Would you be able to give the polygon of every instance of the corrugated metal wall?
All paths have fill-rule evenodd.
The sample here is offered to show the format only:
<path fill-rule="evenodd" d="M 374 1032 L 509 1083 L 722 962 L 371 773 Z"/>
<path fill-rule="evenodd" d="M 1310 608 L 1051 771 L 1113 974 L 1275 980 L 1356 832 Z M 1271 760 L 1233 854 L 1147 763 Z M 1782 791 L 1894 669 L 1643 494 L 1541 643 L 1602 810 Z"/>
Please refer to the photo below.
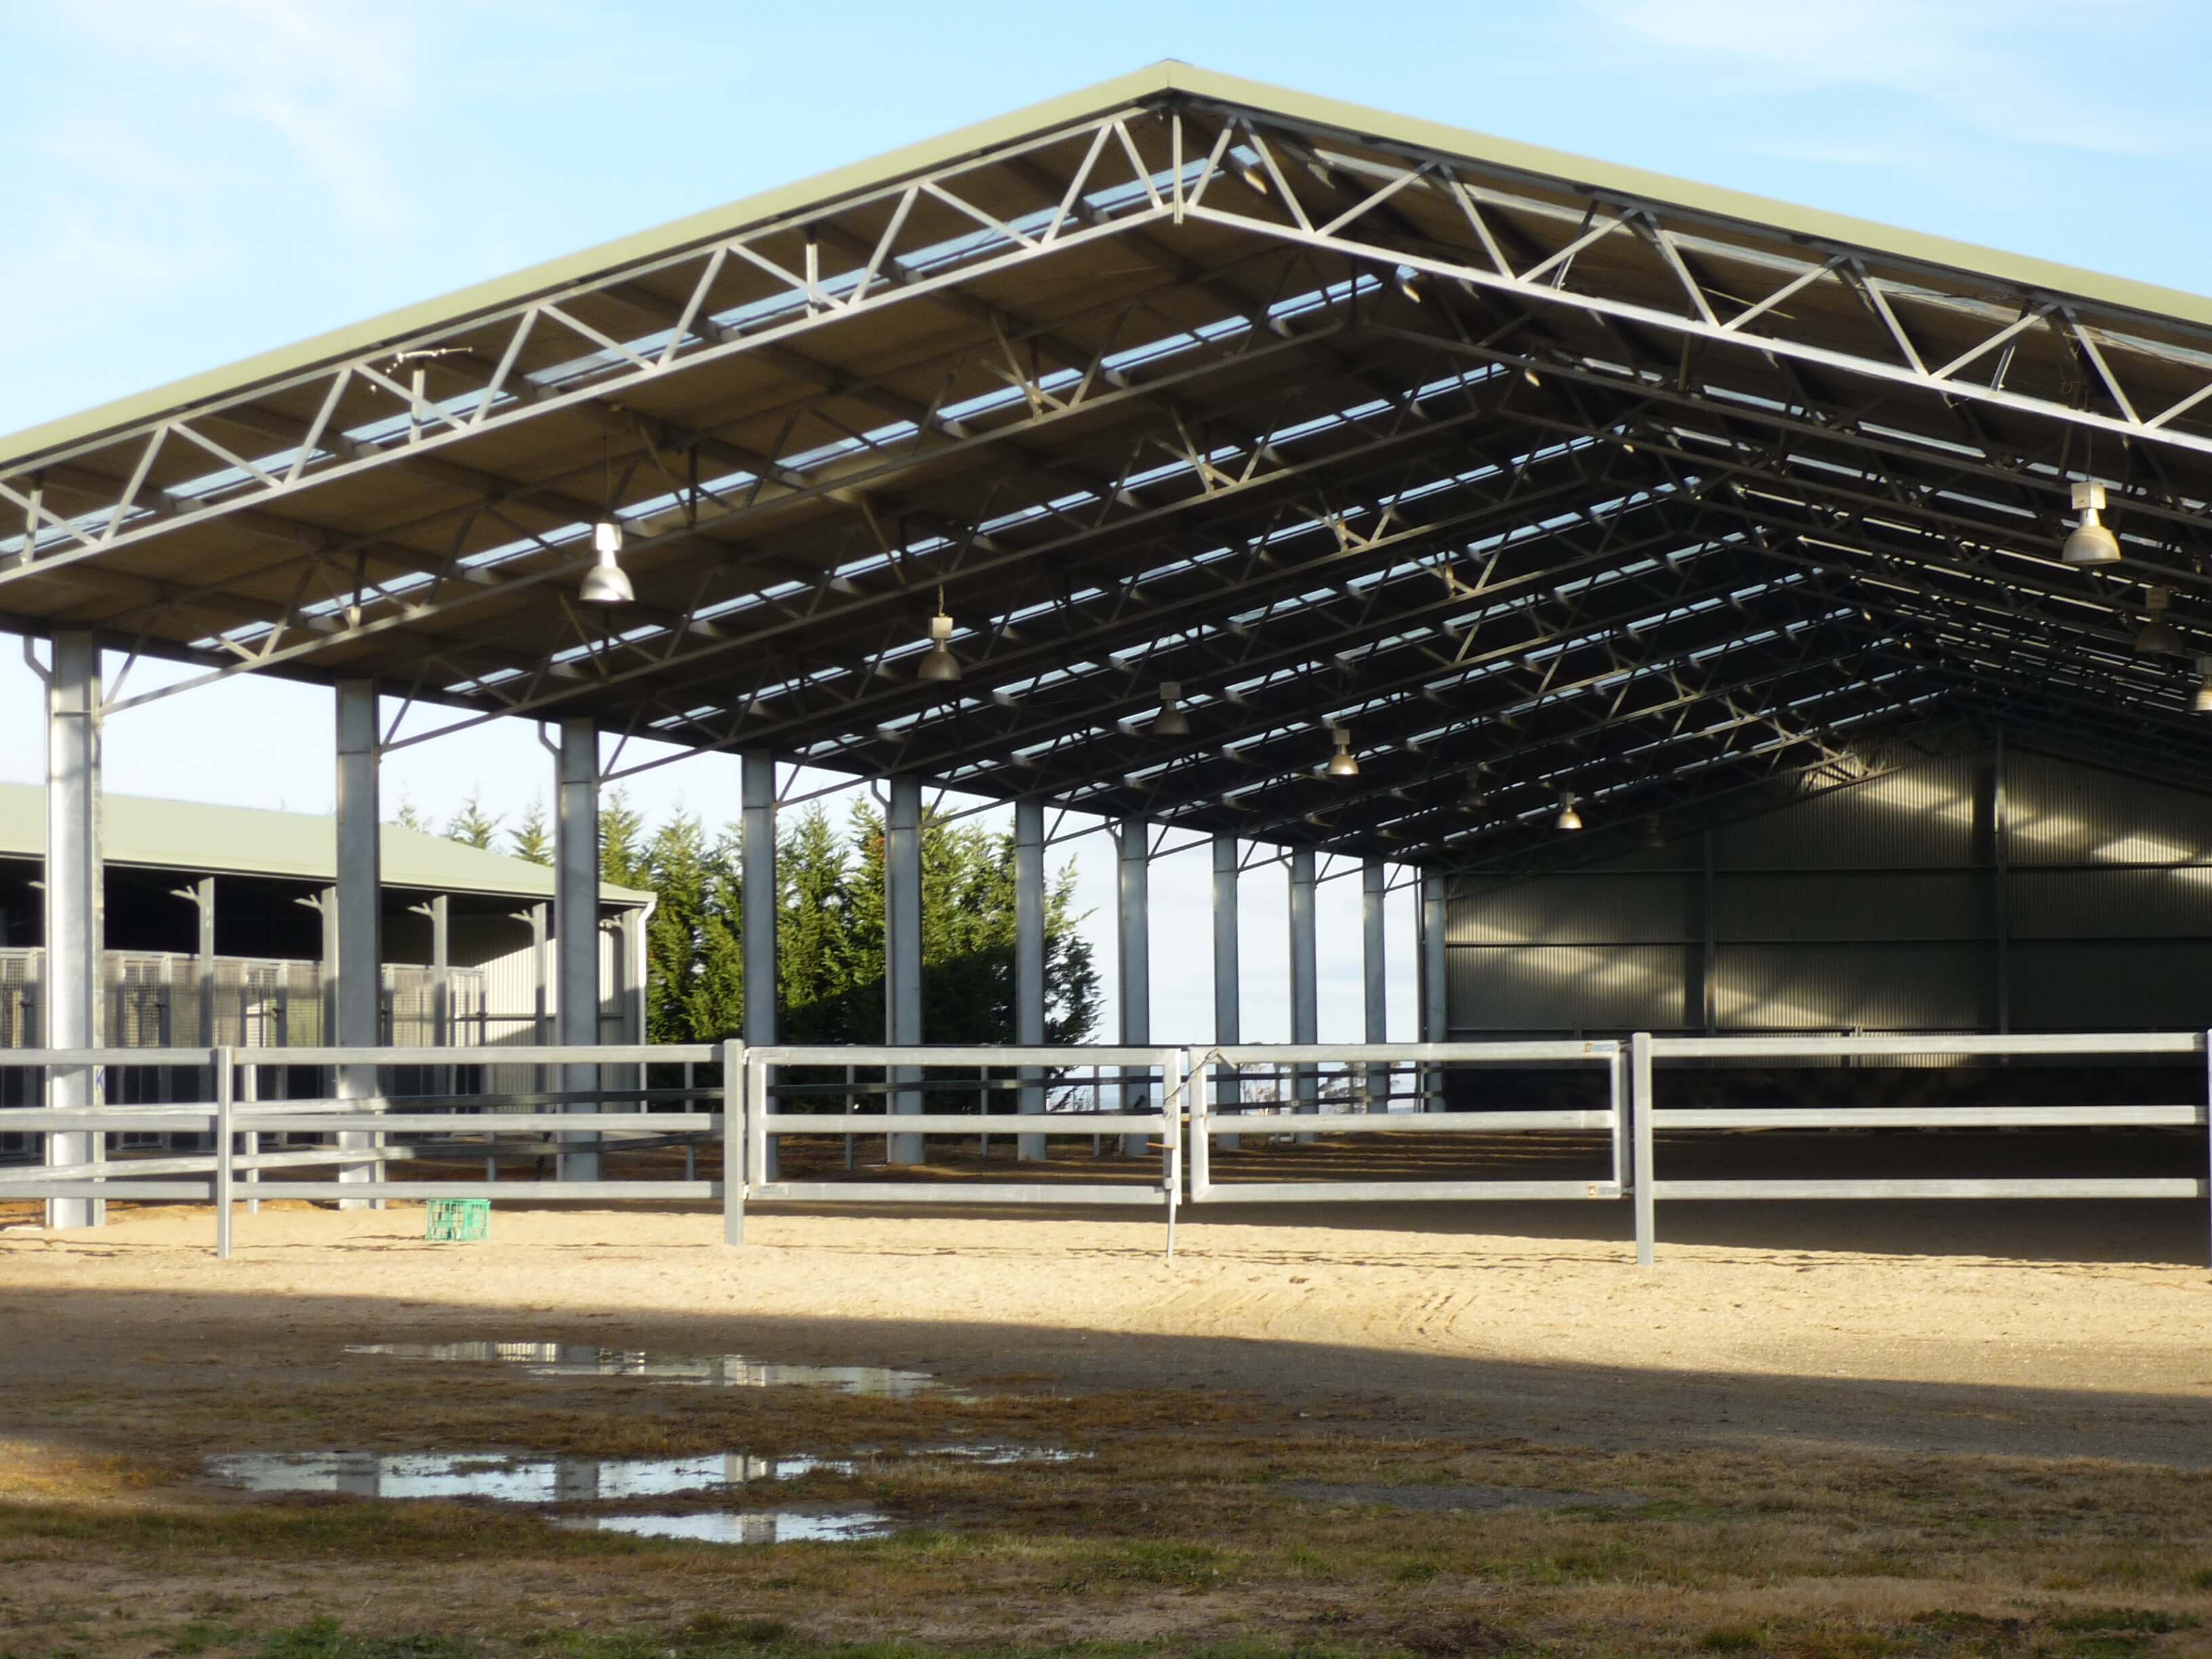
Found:
<path fill-rule="evenodd" d="M 2101 1030 L 2200 1028 L 2212 1024 L 2212 799 L 2033 753 L 1993 748 L 1942 757 L 1697 836 L 1636 852 L 1589 870 L 1500 884 L 1457 879 L 1448 901 L 1449 1023 L 1454 1036 L 1676 1031 Z"/>

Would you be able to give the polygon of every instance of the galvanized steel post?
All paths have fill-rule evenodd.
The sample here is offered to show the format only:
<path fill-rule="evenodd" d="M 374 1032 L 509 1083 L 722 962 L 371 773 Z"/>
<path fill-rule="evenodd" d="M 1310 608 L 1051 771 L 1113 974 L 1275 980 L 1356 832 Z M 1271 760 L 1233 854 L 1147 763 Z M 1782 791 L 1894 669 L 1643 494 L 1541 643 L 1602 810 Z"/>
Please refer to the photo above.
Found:
<path fill-rule="evenodd" d="M 1213 1039 L 1216 1048 L 1241 1042 L 1241 989 L 1239 914 L 1239 843 L 1234 833 L 1217 832 L 1212 838 L 1212 895 Z M 1215 1069 L 1213 1104 L 1224 1111 L 1233 1112 L 1240 1099 L 1239 1073 L 1234 1066 L 1222 1065 Z M 1237 1135 L 1221 1135 L 1217 1141 L 1222 1150 L 1237 1150 L 1242 1143 Z M 1194 1156 L 1209 1153 L 1212 1148 L 1194 1146 Z"/>
<path fill-rule="evenodd" d="M 744 1042 L 749 1047 L 773 1046 L 778 1036 L 778 922 L 777 822 L 775 758 L 769 750 L 747 750 L 741 756 L 741 939 Z M 760 1179 L 773 1179 L 776 1172 L 776 1152 L 772 1145 Z"/>
<path fill-rule="evenodd" d="M 1018 799 L 1014 806 L 1016 941 L 1014 986 L 1015 1042 L 1021 1046 L 1042 1046 L 1046 1034 L 1045 837 L 1043 803 L 1035 796 Z M 1042 1114 L 1045 1106 L 1042 1067 L 1019 1067 L 1018 1112 L 1024 1115 Z M 1040 1133 L 1017 1136 L 1017 1161 L 1038 1163 L 1047 1158 L 1047 1138 Z"/>
<path fill-rule="evenodd" d="M 334 977 L 329 1002 L 336 1044 L 342 1047 L 373 1048 L 382 1045 L 380 817 L 377 692 L 374 681 L 350 678 L 337 686 L 336 861 L 334 887 L 327 901 L 326 925 L 335 930 L 334 949 L 325 948 L 326 969 Z M 355 1065 L 336 1067 L 336 1094 L 340 1100 L 369 1100 L 379 1092 L 377 1067 Z M 341 1183 L 381 1180 L 380 1164 L 349 1161 L 339 1168 Z M 337 1135 L 340 1150 L 368 1148 L 378 1141 L 373 1133 L 349 1132 Z M 373 1207 L 366 1200 L 343 1200 L 340 1208 Z"/>
<path fill-rule="evenodd" d="M 1384 904 L 1387 872 L 1382 860 L 1368 858 L 1362 863 L 1362 953 L 1364 1004 L 1364 1041 L 1371 1046 L 1387 1043 L 1387 950 Z M 1366 1081 L 1367 1109 L 1388 1110 L 1392 1067 L 1384 1063 L 1369 1066 Z"/>
<path fill-rule="evenodd" d="M 217 1232 L 216 1254 L 219 1259 L 228 1259 L 232 1254 L 234 1190 L 234 1079 L 232 1050 L 219 1046 L 210 1050 L 210 1074 L 214 1081 L 212 1194 L 216 1212 Z"/>
<path fill-rule="evenodd" d="M 560 722 L 555 814 L 555 1001 L 557 1042 L 563 1046 L 596 1046 L 601 1042 L 599 907 L 599 756 L 597 724 L 589 718 L 566 718 Z M 564 1135 L 558 1170 L 563 1181 L 595 1181 L 600 1177 L 598 1138 L 592 1135 Z M 564 1113 L 596 1115 L 599 1103 L 586 1097 L 599 1086 L 598 1066 L 572 1064 L 563 1067 Z"/>
<path fill-rule="evenodd" d="M 1449 1042 L 1447 915 L 1444 877 L 1438 872 L 1424 869 L 1419 875 L 1418 927 L 1419 959 L 1419 1040 L 1425 1044 Z M 1440 1070 L 1431 1066 L 1421 1082 L 1421 1110 L 1441 1109 L 1443 1081 Z"/>
<path fill-rule="evenodd" d="M 1633 1127 L 1633 1157 L 1631 1174 L 1634 1182 L 1635 1233 L 1638 1265 L 1647 1267 L 1654 1264 L 1656 1244 L 1656 1175 L 1654 1165 L 1652 1039 L 1648 1032 L 1636 1032 L 1631 1036 L 1631 1109 Z"/>
<path fill-rule="evenodd" d="M 1150 824 L 1134 818 L 1121 821 L 1115 832 L 1118 850 L 1117 909 L 1120 1043 L 1126 1048 L 1150 1045 L 1149 922 Z M 1149 1069 L 1123 1068 L 1120 1092 L 1123 1113 L 1150 1111 L 1152 1091 Z M 1142 1158 L 1149 1150 L 1149 1135 L 1132 1131 L 1122 1137 L 1124 1155 Z"/>
<path fill-rule="evenodd" d="M 738 1246 L 743 1244 L 747 1178 L 745 1155 L 748 1126 L 745 1047 L 741 1042 L 728 1040 L 722 1045 L 723 1069 L 721 1106 L 723 1142 L 722 1183 L 725 1246 Z"/>
<path fill-rule="evenodd" d="M 1316 859 L 1311 848 L 1297 848 L 1290 851 L 1288 870 L 1289 902 L 1289 963 L 1291 1040 L 1293 1044 L 1311 1045 L 1318 1042 L 1317 943 L 1316 924 Z M 1316 1113 L 1320 1110 L 1318 1072 L 1312 1065 L 1302 1063 L 1294 1066 L 1297 1109 L 1300 1113 Z M 1309 1133 L 1295 1137 L 1299 1143 L 1310 1143 L 1317 1138 Z"/>
<path fill-rule="evenodd" d="M 922 949 L 921 784 L 919 775 L 901 773 L 889 779 L 889 804 L 885 823 L 885 1028 L 887 1046 L 911 1047 L 923 1041 Z M 920 1164 L 925 1158 L 924 1136 L 902 1133 L 889 1136 L 889 1162 L 896 1164 Z M 901 1086 L 892 1095 L 892 1111 L 902 1115 L 918 1115 L 923 1111 L 923 1097 L 919 1086 Z M 891 1067 L 888 1081 L 902 1085 L 919 1085 L 922 1074 L 917 1066 Z M 754 1109 L 765 1111 L 767 1101 L 754 1103 Z"/>
<path fill-rule="evenodd" d="M 44 1042 L 53 1048 L 97 1048 L 102 1035 L 100 973 L 104 926 L 101 788 L 101 678 L 99 646 L 92 633 L 74 631 L 56 634 L 46 684 L 46 848 L 45 865 L 46 1012 Z M 82 1111 L 100 1103 L 100 1070 L 88 1066 L 50 1069 L 47 1104 L 61 1110 Z M 95 1133 L 77 1131 L 46 1137 L 46 1162 L 49 1166 L 91 1164 L 104 1143 Z M 46 1200 L 46 1224 L 57 1228 L 96 1225 L 103 1219 L 97 1199 L 68 1198 Z"/>

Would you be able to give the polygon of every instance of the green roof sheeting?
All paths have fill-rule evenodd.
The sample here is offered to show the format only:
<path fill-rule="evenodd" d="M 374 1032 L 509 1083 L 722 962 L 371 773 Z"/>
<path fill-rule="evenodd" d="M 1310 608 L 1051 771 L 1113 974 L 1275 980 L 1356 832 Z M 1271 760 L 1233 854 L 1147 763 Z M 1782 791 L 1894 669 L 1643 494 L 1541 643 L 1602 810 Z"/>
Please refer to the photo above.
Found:
<path fill-rule="evenodd" d="M 110 864 L 221 874 L 251 875 L 327 883 L 335 879 L 335 824 L 327 816 L 109 794 L 102 800 L 104 858 Z M 383 885 L 443 892 L 550 899 L 554 886 L 552 868 L 387 823 L 381 829 Z M 43 858 L 46 841 L 45 790 L 38 786 L 0 783 L 0 857 Z M 603 883 L 601 902 L 633 908 L 650 902 L 647 892 Z"/>

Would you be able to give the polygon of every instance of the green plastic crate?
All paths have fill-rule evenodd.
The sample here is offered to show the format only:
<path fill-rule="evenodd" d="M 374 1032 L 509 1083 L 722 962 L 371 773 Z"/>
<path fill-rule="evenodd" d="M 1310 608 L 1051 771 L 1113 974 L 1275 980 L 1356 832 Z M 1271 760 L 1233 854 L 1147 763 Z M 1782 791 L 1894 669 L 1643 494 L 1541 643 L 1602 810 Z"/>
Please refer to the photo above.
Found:
<path fill-rule="evenodd" d="M 427 1239 L 435 1242 L 480 1242 L 489 1238 L 490 1203 L 488 1199 L 467 1198 L 464 1199 L 432 1199 L 427 1202 Z"/>

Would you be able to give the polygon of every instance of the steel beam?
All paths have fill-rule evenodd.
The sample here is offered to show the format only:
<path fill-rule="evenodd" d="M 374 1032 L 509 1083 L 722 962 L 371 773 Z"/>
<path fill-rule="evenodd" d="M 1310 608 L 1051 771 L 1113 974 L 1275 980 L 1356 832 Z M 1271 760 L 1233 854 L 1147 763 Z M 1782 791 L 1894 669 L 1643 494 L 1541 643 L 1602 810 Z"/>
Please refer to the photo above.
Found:
<path fill-rule="evenodd" d="M 1150 941 L 1149 902 L 1150 824 L 1143 819 L 1126 819 L 1115 825 L 1115 837 L 1117 848 L 1117 942 L 1120 1043 L 1125 1047 L 1146 1047 L 1151 1042 Z M 1153 1110 L 1150 1070 L 1123 1072 L 1121 1090 L 1121 1110 L 1127 1114 Z M 1142 1158 L 1149 1150 L 1150 1136 L 1133 1132 L 1123 1136 L 1124 1155 Z"/>
<path fill-rule="evenodd" d="M 559 1043 L 595 1046 L 602 1042 L 599 925 L 599 734 L 594 720 L 573 717 L 560 723 L 557 750 L 555 823 L 555 883 L 556 1015 Z M 592 1182 L 599 1178 L 599 1136 L 574 1135 L 565 1138 L 560 1161 L 561 1179 Z M 584 1097 L 599 1085 L 599 1066 L 571 1064 L 565 1068 L 565 1090 L 575 1097 L 566 1108 L 571 1113 L 595 1115 L 600 1103 Z"/>
<path fill-rule="evenodd" d="M 921 779 L 915 774 L 902 772 L 889 779 L 884 843 L 885 959 L 884 963 L 885 1042 L 890 1047 L 909 1047 L 923 1042 L 923 945 Z M 923 1110 L 922 1073 L 919 1067 L 893 1067 L 891 1081 L 904 1085 L 892 1094 L 892 1110 L 898 1115 L 921 1115 Z M 925 1137 L 920 1133 L 901 1133 L 889 1135 L 889 1162 L 896 1164 L 919 1164 L 925 1160 Z"/>
<path fill-rule="evenodd" d="M 381 861 L 378 693 L 374 681 L 349 678 L 337 686 L 336 868 L 328 920 L 336 931 L 335 951 L 325 955 L 333 969 L 331 995 L 332 1033 L 338 1047 L 377 1048 L 386 1043 L 382 1017 Z M 373 1065 L 337 1067 L 335 1091 L 341 1099 L 370 1099 L 380 1094 L 378 1071 Z M 340 1182 L 368 1182 L 383 1179 L 381 1165 L 349 1162 L 339 1168 Z M 358 1150 L 377 1144 L 374 1133 L 349 1131 L 338 1135 L 340 1150 Z M 372 1200 L 344 1200 L 341 1208 L 372 1208 Z"/>
<path fill-rule="evenodd" d="M 45 863 L 46 1044 L 57 1048 L 94 1048 L 102 1042 L 101 973 L 104 935 L 101 757 L 101 676 L 99 643 L 90 632 L 56 634 L 46 684 L 46 849 Z M 101 1067 L 75 1067 L 49 1071 L 48 1105 L 62 1110 L 81 1111 L 100 1105 L 104 1092 Z M 80 1132 L 46 1136 L 46 1163 L 52 1167 L 92 1163 L 105 1140 L 94 1133 Z M 100 1200 L 74 1196 L 46 1200 L 46 1224 L 55 1229 L 89 1226 L 104 1220 Z"/>
<path fill-rule="evenodd" d="M 1014 809 L 1016 942 L 1014 982 L 1014 1042 L 1020 1046 L 1042 1046 L 1046 1040 L 1047 978 L 1045 831 L 1043 801 L 1033 795 L 1018 798 Z M 1018 1097 L 1020 1114 L 1042 1114 L 1045 1104 L 1042 1068 L 1024 1066 L 1019 1073 L 1025 1084 Z M 1047 1137 L 1039 1133 L 1017 1136 L 1018 1161 L 1042 1162 L 1048 1158 Z"/>

